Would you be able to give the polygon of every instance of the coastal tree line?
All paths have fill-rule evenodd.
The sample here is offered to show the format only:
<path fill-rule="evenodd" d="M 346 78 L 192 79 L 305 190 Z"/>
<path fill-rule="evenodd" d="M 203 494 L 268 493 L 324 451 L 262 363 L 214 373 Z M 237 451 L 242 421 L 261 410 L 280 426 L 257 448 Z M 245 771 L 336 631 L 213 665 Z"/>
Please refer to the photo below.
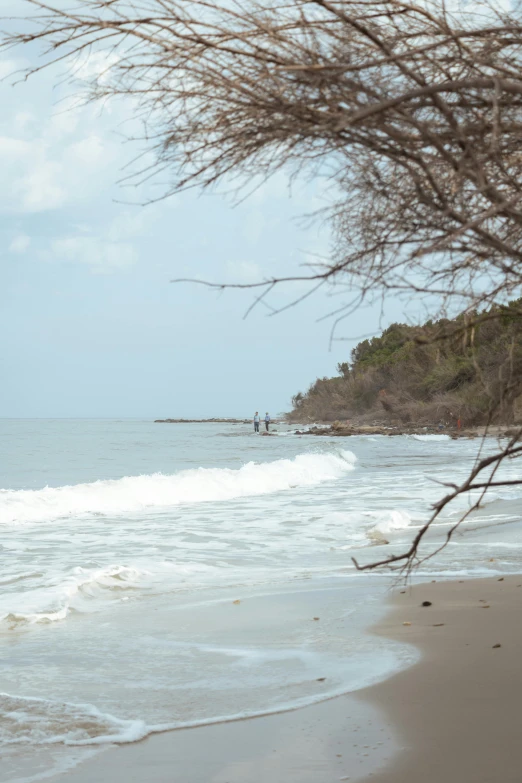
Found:
<path fill-rule="evenodd" d="M 355 418 L 360 422 L 404 425 L 456 427 L 458 420 L 465 427 L 496 423 L 512 425 L 522 420 L 522 392 L 519 381 L 522 376 L 522 320 L 519 316 L 522 300 L 516 300 L 503 307 L 493 307 L 480 315 L 476 312 L 463 316 L 452 319 L 430 320 L 421 326 L 394 323 L 379 336 L 361 341 L 351 352 L 351 361 L 339 363 L 337 377 L 317 379 L 306 392 L 294 395 L 290 421 L 331 421 Z M 446 339 L 439 339 L 442 332 L 447 334 Z"/>

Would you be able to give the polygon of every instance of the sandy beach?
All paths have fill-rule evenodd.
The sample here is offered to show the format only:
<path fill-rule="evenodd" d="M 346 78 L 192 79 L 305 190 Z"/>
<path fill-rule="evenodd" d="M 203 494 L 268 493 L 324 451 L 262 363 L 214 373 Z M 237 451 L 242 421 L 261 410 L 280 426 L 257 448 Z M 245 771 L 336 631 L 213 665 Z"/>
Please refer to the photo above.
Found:
<path fill-rule="evenodd" d="M 137 744 L 110 748 L 74 770 L 51 778 L 76 783 L 108 783 L 118 778 L 133 783 L 140 781 L 194 783 L 287 783 L 320 783 L 367 778 L 379 783 L 483 783 L 519 781 L 522 762 L 519 721 L 522 687 L 520 676 L 522 577 L 510 576 L 503 579 L 474 580 L 419 585 L 394 592 L 390 612 L 372 632 L 420 647 L 422 659 L 414 666 L 373 687 L 314 706 L 278 715 L 157 735 Z M 420 606 L 430 600 L 431 606 Z"/>
<path fill-rule="evenodd" d="M 521 663 L 522 639 L 520 612 L 522 605 L 522 576 L 506 576 L 506 578 L 420 585 L 394 597 L 395 608 L 375 632 L 395 639 L 412 642 L 422 650 L 423 656 L 417 665 L 364 692 L 364 697 L 385 710 L 399 734 L 404 748 L 386 773 L 373 776 L 372 781 L 380 783 L 492 783 L 496 781 L 514 783 L 522 778 L 522 745 L 520 741 L 520 707 L 522 699 Z M 432 601 L 431 607 L 421 607 L 422 601 Z"/>

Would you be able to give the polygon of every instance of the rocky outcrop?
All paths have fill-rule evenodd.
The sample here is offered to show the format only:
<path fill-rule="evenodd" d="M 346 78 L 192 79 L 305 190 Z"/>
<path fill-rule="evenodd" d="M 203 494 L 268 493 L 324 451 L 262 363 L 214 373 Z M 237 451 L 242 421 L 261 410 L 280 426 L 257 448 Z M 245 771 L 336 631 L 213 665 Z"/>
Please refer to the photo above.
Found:
<path fill-rule="evenodd" d="M 442 430 L 432 427 L 416 427 L 411 425 L 397 426 L 371 425 L 353 425 L 348 422 L 335 421 L 330 427 L 320 426 L 313 426 L 307 429 L 300 430 L 296 430 L 294 434 L 303 435 L 310 435 L 336 437 L 346 437 L 358 435 L 383 435 L 387 436 L 410 435 L 443 434 L 447 435 L 453 439 L 464 437 L 468 438 L 478 437 L 479 433 L 475 430 Z M 495 432 L 496 435 L 504 435 L 500 432 Z"/>

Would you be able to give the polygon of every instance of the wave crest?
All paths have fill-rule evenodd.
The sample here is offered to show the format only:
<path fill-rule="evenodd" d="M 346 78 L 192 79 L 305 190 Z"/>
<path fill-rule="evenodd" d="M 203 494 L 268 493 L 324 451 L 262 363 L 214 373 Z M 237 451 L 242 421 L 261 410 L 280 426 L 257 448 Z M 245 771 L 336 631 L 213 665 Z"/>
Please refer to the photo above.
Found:
<path fill-rule="evenodd" d="M 378 543 L 387 543 L 388 537 L 396 531 L 402 530 L 408 528 L 412 521 L 410 516 L 407 512 L 399 510 L 391 510 L 381 512 L 381 520 L 367 532 L 367 537 L 371 540 Z"/>
<path fill-rule="evenodd" d="M 66 619 L 71 610 L 77 608 L 75 599 L 91 598 L 107 594 L 126 592 L 136 587 L 142 577 L 147 575 L 147 572 L 123 565 L 112 565 L 98 569 L 89 569 L 81 567 L 74 568 L 72 574 L 61 583 L 49 588 L 51 596 L 44 592 L 36 590 L 34 596 L 25 594 L 25 600 L 36 605 L 32 607 L 32 611 L 10 611 L 0 617 L 0 622 L 5 622 L 11 627 L 39 624 L 48 624 Z M 46 608 L 36 606 L 43 601 Z M 52 602 L 52 609 L 48 606 Z"/>
<path fill-rule="evenodd" d="M 429 442 L 444 441 L 448 441 L 451 439 L 449 435 L 445 434 L 414 434 L 410 436 L 413 440 Z"/>
<path fill-rule="evenodd" d="M 249 462 L 238 469 L 218 468 L 201 468 L 186 470 L 170 475 L 158 473 L 150 475 L 130 476 L 115 480 L 101 480 L 96 482 L 35 490 L 0 490 L 0 523 L 32 523 L 85 515 L 115 515 L 138 512 L 147 509 L 214 501 L 224 501 L 247 496 L 263 495 L 298 487 L 310 486 L 337 479 L 353 468 L 356 459 L 352 452 L 342 451 L 338 453 L 311 453 L 298 455 L 293 459 L 283 459 L 265 463 Z"/>

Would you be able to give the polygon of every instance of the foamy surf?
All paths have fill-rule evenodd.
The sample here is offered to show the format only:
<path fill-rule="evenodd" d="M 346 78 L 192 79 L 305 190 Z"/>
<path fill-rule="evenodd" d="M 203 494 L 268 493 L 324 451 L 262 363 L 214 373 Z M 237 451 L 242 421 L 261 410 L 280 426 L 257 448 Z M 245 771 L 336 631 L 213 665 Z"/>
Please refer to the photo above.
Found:
<path fill-rule="evenodd" d="M 397 669 L 406 654 L 384 639 L 365 636 L 364 627 L 374 620 L 386 589 L 386 579 L 356 572 L 350 556 L 365 564 L 403 550 L 442 494 L 441 484 L 467 475 L 477 444 L 444 438 L 357 438 L 349 440 L 250 437 L 226 438 L 235 428 L 219 425 L 160 426 L 145 422 L 8 422 L 0 423 L 4 451 L 11 456 L 3 471 L 0 513 L 5 523 L 1 528 L 0 617 L 10 615 L 0 628 L 7 665 L 2 668 L 2 688 L 15 701 L 0 703 L 0 732 L 4 728 L 0 781 L 30 783 L 51 774 L 70 779 L 65 770 L 115 744 L 134 741 L 159 730 L 201 725 L 287 710 L 354 690 Z M 432 577 L 518 573 L 520 563 L 520 507 L 517 491 L 505 488 L 506 501 L 482 508 L 470 519 L 465 540 L 457 539 L 429 564 Z M 445 515 L 427 543 L 438 545 L 455 519 Z M 353 455 L 337 451 L 346 442 L 358 455 L 355 472 Z M 56 489 L 42 490 L 48 480 Z"/>
<path fill-rule="evenodd" d="M 102 712 L 91 704 L 75 704 L 30 697 L 15 696 L 5 693 L 0 693 L 0 746 L 28 744 L 32 745 L 49 744 L 82 745 L 136 742 L 145 737 L 150 731 L 142 720 L 124 720 Z"/>
<path fill-rule="evenodd" d="M 225 501 L 242 497 L 269 494 L 299 487 L 311 486 L 338 479 L 353 468 L 356 458 L 350 450 L 337 453 L 311 453 L 298 455 L 293 459 L 283 459 L 265 463 L 249 462 L 238 469 L 218 468 L 199 468 L 168 475 L 157 473 L 150 475 L 130 476 L 115 480 L 108 480 L 36 490 L 0 490 L 0 523 L 32 523 L 88 515 L 117 515 L 123 513 L 132 513 L 154 508 L 167 508 L 182 504 L 191 504 L 212 501 Z"/>
<path fill-rule="evenodd" d="M 200 727 L 289 712 L 369 687 L 414 662 L 417 657 L 416 652 L 404 648 L 399 651 L 382 651 L 377 655 L 373 654 L 375 666 L 364 667 L 362 672 L 361 661 L 352 661 L 352 667 L 360 671 L 352 680 L 338 681 L 317 693 L 316 679 L 302 684 L 308 692 L 285 701 L 261 708 L 245 709 L 240 711 L 215 715 L 192 720 L 178 720 L 155 724 L 149 724 L 143 719 L 123 719 L 102 711 L 92 704 L 66 702 L 40 698 L 16 696 L 0 692 L 0 747 L 56 745 L 85 747 L 135 743 L 153 734 L 183 729 Z M 280 661 L 286 657 L 275 652 L 273 658 Z M 253 657 L 266 659 L 266 654 L 259 653 Z M 231 650 L 230 655 L 237 655 L 237 650 Z"/>
<path fill-rule="evenodd" d="M 384 509 L 379 511 L 368 511 L 356 513 L 350 512 L 334 512 L 323 517 L 322 522 L 327 524 L 331 535 L 335 535 L 339 539 L 346 537 L 350 538 L 350 543 L 334 547 L 332 549 L 347 550 L 368 546 L 368 540 L 374 544 L 388 543 L 388 539 L 393 535 L 412 527 L 412 519 L 408 512 L 398 509 Z"/>
<path fill-rule="evenodd" d="M 379 515 L 380 518 L 376 525 L 375 525 L 367 531 L 367 537 L 372 540 L 378 543 L 386 543 L 390 535 L 396 532 L 410 527 L 411 523 L 411 517 L 407 512 L 399 510 L 382 511 Z"/>
<path fill-rule="evenodd" d="M 46 624 L 64 620 L 75 606 L 75 601 L 109 596 L 115 592 L 119 597 L 123 591 L 132 590 L 147 573 L 136 568 L 120 565 L 115 565 L 97 569 L 91 569 L 76 567 L 63 581 L 32 591 L 25 592 L 24 603 L 30 608 L 24 612 L 12 610 L 0 615 L 0 622 L 7 623 L 10 628 L 23 625 Z M 4 596 L 3 603 L 7 602 L 8 598 Z"/>
<path fill-rule="evenodd" d="M 447 441 L 451 440 L 450 436 L 446 434 L 415 434 L 410 436 L 412 439 L 420 441 L 428 442 Z"/>
<path fill-rule="evenodd" d="M 342 695 L 347 692 L 346 688 L 339 688 L 326 694 L 304 697 L 286 705 L 264 710 L 247 710 L 238 713 L 191 721 L 180 721 L 149 726 L 142 720 L 124 720 L 98 710 L 94 705 L 69 703 L 37 698 L 14 696 L 0 692 L 0 748 L 15 745 L 36 746 L 40 745 L 97 746 L 135 743 L 153 734 L 183 729 L 233 722 L 254 717 L 259 717 L 290 711 Z M 362 682 L 361 688 L 368 683 Z"/>

